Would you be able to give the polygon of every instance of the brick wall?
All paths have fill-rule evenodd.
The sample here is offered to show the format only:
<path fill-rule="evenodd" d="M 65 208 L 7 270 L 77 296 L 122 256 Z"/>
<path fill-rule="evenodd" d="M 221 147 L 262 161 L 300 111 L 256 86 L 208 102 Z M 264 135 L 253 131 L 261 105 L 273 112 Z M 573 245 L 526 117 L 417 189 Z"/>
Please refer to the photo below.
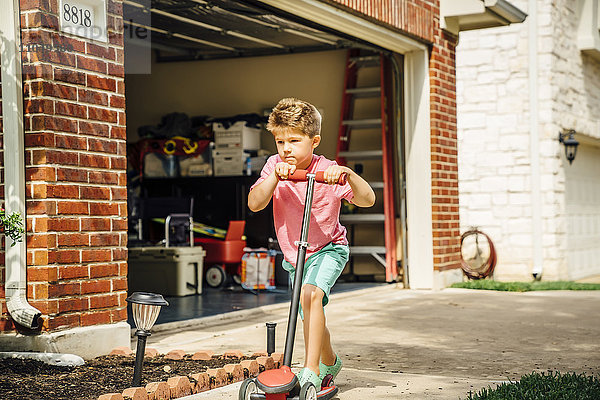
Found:
<path fill-rule="evenodd" d="M 384 0 L 380 1 L 370 0 L 329 0 L 335 4 L 340 4 L 356 13 L 364 15 L 430 43 L 431 128 L 432 200 L 434 268 L 441 271 L 460 267 L 460 231 L 458 191 L 457 129 L 456 122 L 456 83 L 455 50 L 458 38 L 441 30 L 439 14 L 439 0 Z"/>
<path fill-rule="evenodd" d="M 29 302 L 44 314 L 43 330 L 49 331 L 66 328 L 118 322 L 126 319 L 127 262 L 126 149 L 122 19 L 122 5 L 120 1 L 108 0 L 109 43 L 105 44 L 58 33 L 58 0 L 21 0 L 26 164 L 27 261 L 28 295 Z M 14 328 L 6 309 L 2 294 L 0 330 L 6 331 Z M 1 280 L 5 278 L 3 266 Z"/>

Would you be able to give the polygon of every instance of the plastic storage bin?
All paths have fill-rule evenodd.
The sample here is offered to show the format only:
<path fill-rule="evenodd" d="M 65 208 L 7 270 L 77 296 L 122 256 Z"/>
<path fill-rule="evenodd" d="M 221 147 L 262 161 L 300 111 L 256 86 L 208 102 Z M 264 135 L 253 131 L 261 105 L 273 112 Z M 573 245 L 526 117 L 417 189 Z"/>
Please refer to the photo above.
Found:
<path fill-rule="evenodd" d="M 202 293 L 202 286 L 203 268 L 205 252 L 202 247 L 138 247 L 140 248 L 129 248 L 128 273 L 129 292 L 139 291 L 159 293 L 168 296 L 182 296 Z"/>

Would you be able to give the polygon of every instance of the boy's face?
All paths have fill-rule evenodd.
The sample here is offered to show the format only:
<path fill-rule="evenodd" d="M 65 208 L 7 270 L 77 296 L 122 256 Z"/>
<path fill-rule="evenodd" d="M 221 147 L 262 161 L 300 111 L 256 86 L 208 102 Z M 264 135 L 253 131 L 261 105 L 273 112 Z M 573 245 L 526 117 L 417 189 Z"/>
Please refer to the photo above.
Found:
<path fill-rule="evenodd" d="M 321 139 L 320 135 L 316 135 L 312 138 L 297 129 L 279 129 L 272 132 L 276 142 L 278 153 L 281 159 L 291 165 L 296 165 L 296 169 L 304 169 L 308 168 L 312 160 L 313 151 L 319 144 Z"/>

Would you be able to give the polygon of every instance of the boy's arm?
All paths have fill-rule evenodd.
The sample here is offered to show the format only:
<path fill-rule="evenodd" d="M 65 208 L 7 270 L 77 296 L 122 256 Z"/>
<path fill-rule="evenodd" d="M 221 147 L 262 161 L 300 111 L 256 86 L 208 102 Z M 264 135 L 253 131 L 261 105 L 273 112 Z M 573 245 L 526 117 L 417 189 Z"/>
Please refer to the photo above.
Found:
<path fill-rule="evenodd" d="M 269 176 L 251 190 L 248 195 L 248 206 L 251 211 L 256 212 L 261 210 L 265 208 L 269 203 L 276 187 L 278 183 L 278 179 L 274 170 Z"/>
<path fill-rule="evenodd" d="M 359 175 L 350 168 L 345 166 L 333 165 L 325 169 L 324 176 L 325 181 L 330 184 L 336 184 L 343 173 L 347 174 L 347 180 L 352 189 L 354 197 L 352 199 L 352 203 L 360 207 L 370 207 L 374 205 L 375 201 L 375 193 L 368 183 Z"/>

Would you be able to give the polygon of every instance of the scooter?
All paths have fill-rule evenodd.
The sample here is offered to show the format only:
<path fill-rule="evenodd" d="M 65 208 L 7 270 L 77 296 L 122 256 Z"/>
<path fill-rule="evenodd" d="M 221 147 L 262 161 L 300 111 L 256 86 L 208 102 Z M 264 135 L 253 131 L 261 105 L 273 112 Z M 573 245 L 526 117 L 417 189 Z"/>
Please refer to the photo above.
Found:
<path fill-rule="evenodd" d="M 314 187 L 315 182 L 324 183 L 323 172 L 309 173 L 305 170 L 297 170 L 287 178 L 293 181 L 307 181 L 307 187 L 300 239 L 298 246 L 297 263 L 287 327 L 283 365 L 280 368 L 264 371 L 255 378 L 249 378 L 243 381 L 239 391 L 239 400 L 329 400 L 338 392 L 331 375 L 327 375 L 323 380 L 320 388 L 316 388 L 310 381 L 300 387 L 298 377 L 291 371 L 291 364 L 300 298 L 301 286 L 306 253 L 308 246 L 307 238 L 308 234 Z M 346 184 L 346 174 L 340 177 L 338 184 Z"/>

